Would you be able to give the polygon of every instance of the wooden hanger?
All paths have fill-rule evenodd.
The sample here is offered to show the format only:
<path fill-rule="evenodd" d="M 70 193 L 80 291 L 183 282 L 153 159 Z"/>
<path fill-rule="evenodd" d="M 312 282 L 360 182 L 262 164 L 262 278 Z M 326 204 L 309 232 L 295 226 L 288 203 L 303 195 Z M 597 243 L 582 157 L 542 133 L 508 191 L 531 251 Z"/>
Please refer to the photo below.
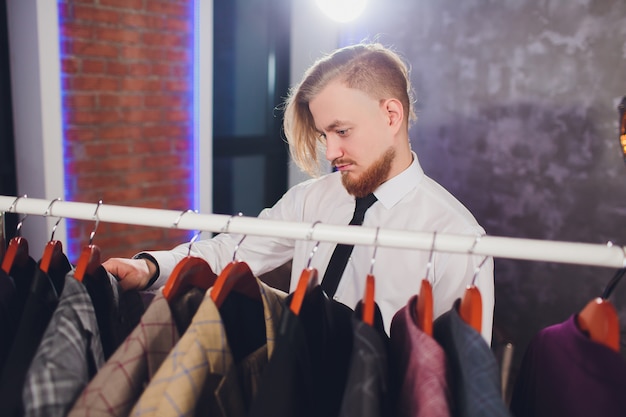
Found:
<path fill-rule="evenodd" d="M 362 302 L 363 309 L 362 314 L 362 321 L 370 326 L 374 326 L 375 306 L 375 279 L 373 271 L 377 249 L 379 227 L 377 226 L 374 243 L 374 249 L 371 262 L 369 274 L 366 277 L 364 296 Z"/>
<path fill-rule="evenodd" d="M 590 301 L 576 316 L 576 323 L 581 330 L 588 334 L 589 338 L 594 341 L 602 344 L 617 352 L 620 352 L 620 328 L 618 315 L 615 308 L 608 299 L 612 291 L 626 271 L 626 269 L 620 269 L 610 281 L 601 297 L 598 297 Z"/>
<path fill-rule="evenodd" d="M 56 229 L 63 218 L 59 217 L 52 229 L 51 237 L 49 241 L 46 245 L 40 262 L 40 269 L 45 273 L 49 273 L 50 270 L 54 270 L 60 268 L 64 260 L 65 256 L 63 253 L 62 241 L 54 240 L 54 236 Z M 59 197 L 51 202 L 43 216 L 49 216 L 51 211 L 52 205 L 57 201 L 61 200 Z"/>
<path fill-rule="evenodd" d="M 82 282 L 86 274 L 87 275 L 94 275 L 95 271 L 101 264 L 100 248 L 95 245 L 89 245 L 84 247 L 78 260 L 74 274 L 75 279 Z"/>
<path fill-rule="evenodd" d="M 64 256 L 62 242 L 55 240 L 51 240 L 46 244 L 40 263 L 40 268 L 43 272 L 48 273 L 52 269 L 58 268 L 62 261 Z"/>
<path fill-rule="evenodd" d="M 419 329 L 427 335 L 432 336 L 433 334 L 434 306 L 432 288 L 430 282 L 426 279 L 422 279 L 416 307 L 416 323 Z"/>
<path fill-rule="evenodd" d="M 166 283 L 163 289 L 163 294 L 167 301 L 171 301 L 178 296 L 182 294 L 189 289 L 194 287 L 199 289 L 206 290 L 215 284 L 217 277 L 208 263 L 204 259 L 193 256 L 187 256 L 177 263 Z"/>
<path fill-rule="evenodd" d="M 428 280 L 429 273 L 431 268 L 434 254 L 437 231 L 434 231 L 432 243 L 424 279 L 422 279 L 416 307 L 416 325 L 421 331 L 430 336 L 433 336 L 434 305 L 432 287 L 431 283 Z"/>
<path fill-rule="evenodd" d="M 177 263 L 166 283 L 162 291 L 165 298 L 169 303 L 171 301 L 191 288 L 197 288 L 205 290 L 213 286 L 216 281 L 217 277 L 208 263 L 203 259 L 195 256 L 191 256 L 191 247 L 193 243 L 198 237 L 198 232 L 189 243 L 189 250 L 187 256 Z"/>
<path fill-rule="evenodd" d="M 291 311 L 296 315 L 299 315 L 305 296 L 311 292 L 319 283 L 318 270 L 311 267 L 312 259 L 318 248 L 320 242 L 318 241 L 312 249 L 305 269 L 301 273 L 297 286 L 294 292 L 289 306 Z M 312 238 L 314 227 L 321 221 L 315 221 L 312 226 L 307 238 L 308 241 Z"/>
<path fill-rule="evenodd" d="M 211 297 L 219 309 L 228 295 L 233 290 L 255 300 L 262 301 L 260 292 L 256 278 L 246 263 L 242 261 L 231 261 L 223 270 L 217 278 L 211 292 Z"/>
<path fill-rule="evenodd" d="M 364 295 L 363 302 L 362 321 L 370 326 L 374 326 L 375 306 L 375 278 L 372 274 L 368 274 L 366 277 L 365 293 Z"/>
<path fill-rule="evenodd" d="M 1 269 L 8 275 L 13 267 L 13 266 L 24 267 L 27 263 L 29 259 L 29 251 L 27 239 L 20 237 L 20 231 L 24 220 L 29 215 L 25 215 L 18 224 L 16 230 L 16 236 L 10 240 L 2 261 Z M 22 197 L 17 197 L 10 206 L 7 212 L 11 212 L 20 198 L 26 198 L 27 194 Z"/>
<path fill-rule="evenodd" d="M 96 209 L 93 216 L 96 221 L 93 231 L 91 232 L 88 245 L 83 248 L 75 269 L 74 276 L 78 281 L 82 282 L 86 274 L 87 275 L 93 275 L 97 269 L 101 264 L 100 248 L 92 243 L 99 224 L 99 219 L 97 215 L 99 209 L 102 203 L 101 199 L 97 205 Z"/>
<path fill-rule="evenodd" d="M 479 333 L 481 332 L 482 326 L 482 298 L 479 289 L 474 285 L 468 285 L 465 291 L 462 299 L 460 305 L 459 313 L 464 322 L 469 325 Z"/>
<path fill-rule="evenodd" d="M 594 341 L 605 345 L 618 353 L 620 350 L 619 344 L 620 336 L 620 332 L 618 316 L 613 304 L 608 300 L 597 297 L 589 302 L 577 315 L 577 323 L 579 328 L 588 334 L 589 338 Z"/>
<path fill-rule="evenodd" d="M 296 315 L 298 315 L 302 306 L 305 295 L 310 293 L 312 289 L 316 287 L 319 284 L 318 273 L 317 269 L 313 268 L 305 268 L 301 274 L 296 288 L 293 295 L 289 306 L 291 311 Z"/>
<path fill-rule="evenodd" d="M 486 255 L 482 262 L 475 268 L 475 272 L 471 284 L 467 286 L 461 301 L 459 309 L 459 313 L 463 321 L 479 333 L 482 331 L 482 298 L 479 290 L 475 283 L 477 277 L 480 270 L 489 257 Z M 472 248 L 469 252 L 472 253 L 475 246 L 480 239 L 480 235 L 476 239 Z"/>
<path fill-rule="evenodd" d="M 24 238 L 19 236 L 15 236 L 10 241 L 3 259 L 1 269 L 8 275 L 13 267 L 13 266 L 24 267 L 28 261 L 29 255 L 28 241 Z"/>
<path fill-rule="evenodd" d="M 261 295 L 256 278 L 246 262 L 236 260 L 236 252 L 246 236 L 244 236 L 235 247 L 233 259 L 222 271 L 218 276 L 211 291 L 211 297 L 218 308 L 220 308 L 230 292 L 233 290 L 255 300 L 262 301 Z"/>

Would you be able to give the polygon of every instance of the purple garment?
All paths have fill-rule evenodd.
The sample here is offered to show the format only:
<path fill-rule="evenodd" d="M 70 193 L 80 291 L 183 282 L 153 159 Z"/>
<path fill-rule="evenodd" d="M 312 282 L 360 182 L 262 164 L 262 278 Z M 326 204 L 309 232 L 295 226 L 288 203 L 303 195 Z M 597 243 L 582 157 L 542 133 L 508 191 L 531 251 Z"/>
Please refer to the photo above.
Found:
<path fill-rule="evenodd" d="M 390 356 L 392 367 L 392 377 L 396 385 L 394 388 L 396 400 L 396 415 L 400 417 L 439 416 L 451 416 L 450 408 L 451 396 L 446 377 L 446 357 L 443 349 L 434 339 L 423 332 L 417 327 L 415 314 L 418 296 L 414 295 L 409 299 L 408 303 L 395 314 L 392 321 L 390 333 Z"/>
<path fill-rule="evenodd" d="M 533 416 L 572 416 L 626 416 L 626 363 L 620 354 L 601 344 L 590 340 L 577 326 L 573 314 L 568 320 L 541 330 L 531 341 L 525 353 L 516 382 L 511 403 L 511 410 L 516 417 Z"/>

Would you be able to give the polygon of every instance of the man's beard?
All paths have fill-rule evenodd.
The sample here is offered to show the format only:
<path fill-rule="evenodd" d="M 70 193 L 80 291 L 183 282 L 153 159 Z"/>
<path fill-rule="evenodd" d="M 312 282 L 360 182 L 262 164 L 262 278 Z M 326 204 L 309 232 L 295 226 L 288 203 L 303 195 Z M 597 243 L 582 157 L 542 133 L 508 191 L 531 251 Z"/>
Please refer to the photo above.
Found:
<path fill-rule="evenodd" d="M 347 173 L 342 175 L 342 182 L 348 193 L 358 198 L 364 197 L 371 193 L 382 184 L 386 180 L 391 169 L 392 163 L 395 157 L 395 149 L 390 147 L 385 153 L 359 176 L 355 179 L 350 177 Z"/>

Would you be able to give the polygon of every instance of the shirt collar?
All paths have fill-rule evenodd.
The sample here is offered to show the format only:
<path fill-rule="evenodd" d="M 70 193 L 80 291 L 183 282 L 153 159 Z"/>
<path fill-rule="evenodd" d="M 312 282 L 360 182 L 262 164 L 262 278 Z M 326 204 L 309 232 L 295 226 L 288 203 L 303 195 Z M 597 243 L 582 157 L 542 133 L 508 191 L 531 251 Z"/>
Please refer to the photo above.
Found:
<path fill-rule="evenodd" d="M 399 174 L 379 186 L 374 192 L 374 194 L 381 203 L 388 209 L 392 207 L 396 204 L 412 190 L 417 187 L 424 177 L 424 172 L 420 165 L 416 154 L 412 151 L 411 151 L 413 159 L 409 167 Z"/>

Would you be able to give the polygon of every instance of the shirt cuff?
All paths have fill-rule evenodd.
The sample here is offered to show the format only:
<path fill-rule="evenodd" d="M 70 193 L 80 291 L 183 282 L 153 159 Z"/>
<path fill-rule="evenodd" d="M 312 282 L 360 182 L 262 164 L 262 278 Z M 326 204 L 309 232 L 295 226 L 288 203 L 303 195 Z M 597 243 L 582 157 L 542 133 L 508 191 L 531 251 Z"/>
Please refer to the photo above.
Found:
<path fill-rule="evenodd" d="M 148 289 L 156 282 L 160 275 L 160 268 L 157 260 L 151 255 L 147 253 L 143 252 L 141 253 L 137 254 L 131 259 L 145 259 L 151 262 L 156 266 L 156 270 L 152 277 L 149 280 L 147 284 L 143 289 L 144 290 Z"/>

